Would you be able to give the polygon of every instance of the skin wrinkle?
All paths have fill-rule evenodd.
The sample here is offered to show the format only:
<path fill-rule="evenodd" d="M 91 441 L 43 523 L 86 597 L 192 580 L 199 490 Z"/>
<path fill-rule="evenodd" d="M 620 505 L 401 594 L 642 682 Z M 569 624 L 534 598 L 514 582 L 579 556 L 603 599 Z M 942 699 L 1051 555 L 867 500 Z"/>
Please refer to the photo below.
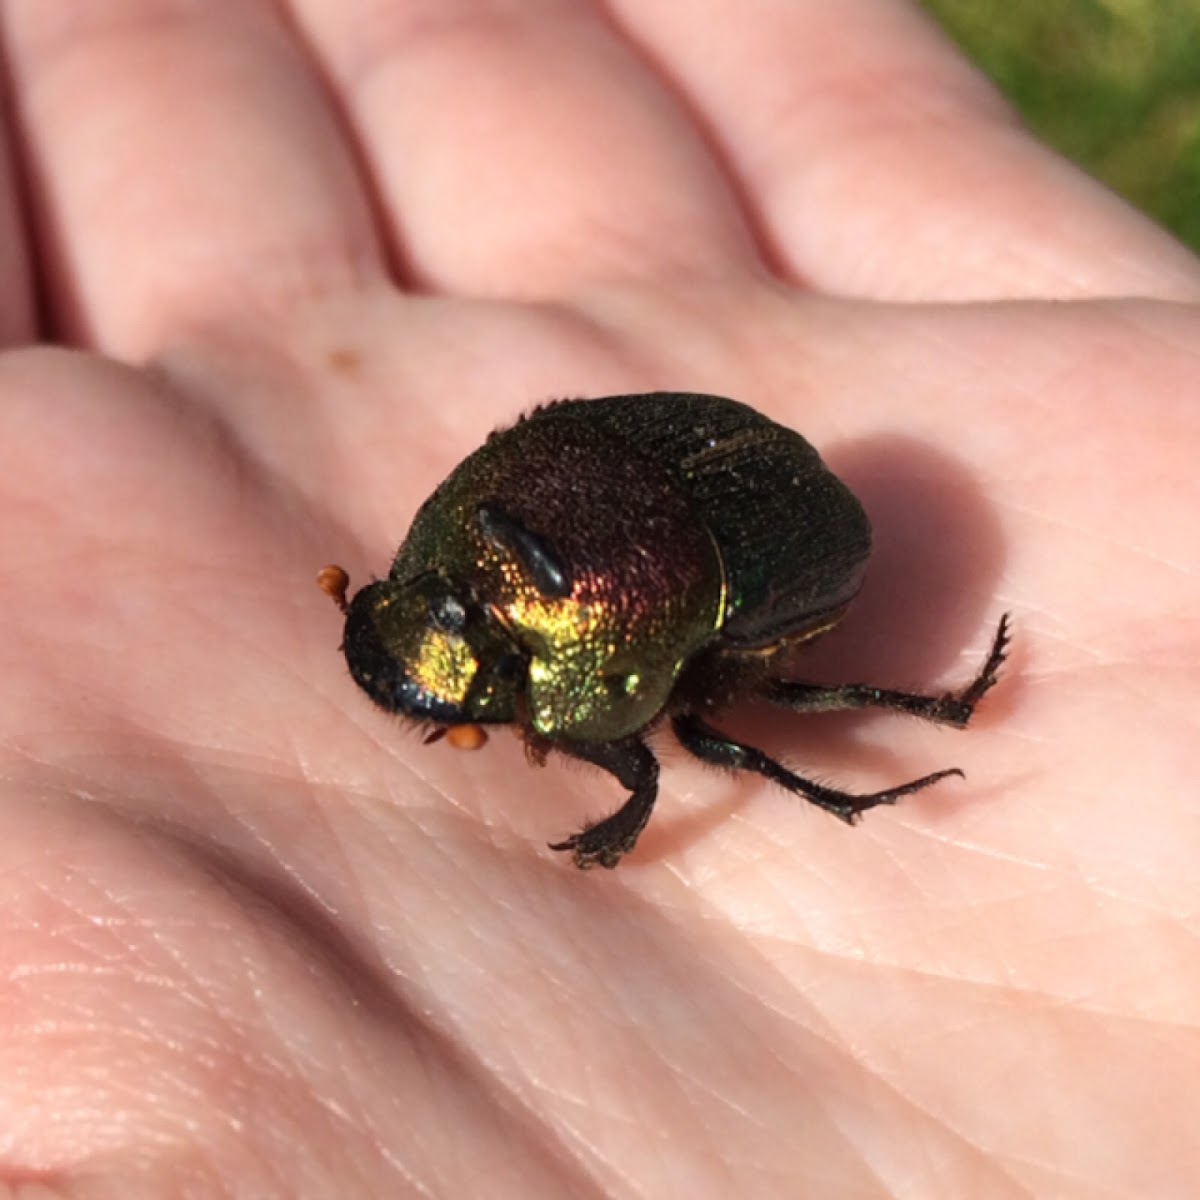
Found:
<path fill-rule="evenodd" d="M 103 902 L 37 864 L 69 860 L 124 900 L 132 920 L 82 1000 L 106 1038 L 77 1046 L 148 1130 L 145 1141 L 61 1176 L 64 1185 L 257 1192 L 491 1189 L 493 1195 L 696 1193 L 845 1195 L 1048 1192 L 1170 1196 L 1199 1162 L 1187 1122 L 1196 968 L 1192 722 L 1163 703 L 1135 714 L 1137 760 L 1120 762 L 1138 666 L 1189 705 L 1191 573 L 1156 565 L 1185 555 L 1195 437 L 1187 397 L 1199 338 L 1191 309 L 1102 299 L 1140 289 L 1180 296 L 1200 274 L 1186 253 L 1029 142 L 963 115 L 963 138 L 896 124 L 892 147 L 871 137 L 890 120 L 879 78 L 923 79 L 933 101 L 971 75 L 911 8 L 883 0 L 764 0 L 753 21 L 727 0 L 621 5 L 638 45 L 613 32 L 598 52 L 518 4 L 505 38 L 448 38 L 391 86 L 382 45 L 366 98 L 338 43 L 354 36 L 359 1 L 294 0 L 310 57 L 239 6 L 193 5 L 187 36 L 160 33 L 135 55 L 75 24 L 64 0 L 17 0 L 0 8 L 17 127 L 40 169 L 38 286 L 47 290 L 45 337 L 77 343 L 67 356 L 31 347 L 0 360 L 4 676 L 3 857 L 11 931 L 57 894 L 86 920 Z M 810 437 L 879 518 L 881 558 L 843 640 L 812 648 L 815 676 L 955 681 L 1001 608 L 1016 608 L 1019 652 L 977 731 L 937 740 L 902 722 L 782 721 L 771 729 L 781 755 L 848 782 L 935 754 L 971 770 L 968 786 L 843 830 L 775 794 L 695 772 L 682 778 L 619 879 L 576 878 L 543 845 L 615 794 L 586 774 L 530 771 L 507 737 L 467 760 L 420 742 L 350 701 L 333 612 L 310 578 L 325 561 L 380 565 L 429 487 L 487 432 L 539 398 L 702 386 L 749 401 Z M 68 1083 L 54 1112 L 29 1111 L 4 1167 L 58 1166 L 90 1148 L 68 1123 L 105 1116 L 106 1083 L 42 1044 L 24 1079 Z M 138 1070 L 146 1055 L 117 1036 L 157 952 L 136 939 L 147 928 L 194 978 L 173 1012 L 149 986 L 133 1032 L 162 1034 L 153 1104 L 188 1086 L 172 1117 L 187 1136 L 164 1162 Z M 870 295 L 840 302 L 749 277 L 735 194 L 806 280 Z M 348 228 L 411 251 L 443 292 L 414 298 L 380 250 L 364 252 L 386 287 L 358 287 Z M 226 1052 L 256 1068 L 237 1096 L 205 1084 L 204 1063 Z M 55 956 L 50 926 L 0 938 L 25 967 Z M 72 980 L 31 974 L 26 998 L 45 1016 Z M 128 21 L 158 0 L 115 0 L 86 21 Z M 801 103 L 824 72 L 849 84 L 825 107 Z M 56 64 L 30 51 L 46 28 L 71 46 Z M 470 140 L 484 97 L 497 135 Z M 985 1025 L 977 1010 L 1009 1001 L 1014 1016 Z M 87 938 L 74 916 L 59 952 Z M 211 937 L 178 916 L 209 913 Z M 137 363 L 167 364 L 150 388 Z M 309 264 L 313 246 L 349 261 Z"/>
<path fill-rule="evenodd" d="M 416 1001 L 405 1001 L 395 985 L 401 978 L 393 969 L 374 964 L 347 940 L 337 921 L 289 882 L 234 862 L 223 849 L 203 845 L 187 832 L 160 826 L 154 834 L 166 838 L 191 861 L 212 873 L 232 893 L 246 888 L 277 918 L 282 918 L 301 942 L 307 945 L 306 956 L 331 964 L 322 977 L 351 990 L 355 1004 L 375 1011 L 381 1020 L 400 1006 L 413 1029 L 412 1042 L 422 1043 L 454 1073 L 464 1072 L 489 1078 L 486 1059 L 465 1054 L 450 1038 L 448 1031 L 439 1030 L 420 1015 Z M 509 1088 L 493 1092 L 491 1104 L 496 1117 L 516 1131 L 525 1128 L 520 1140 L 531 1149 L 542 1144 L 534 1134 L 540 1125 L 522 1102 L 515 1113 L 513 1101 L 521 1097 Z M 558 1155 L 543 1147 L 538 1154 L 555 1171 L 582 1164 L 574 1154 Z M 290 1063 L 280 1063 L 281 1073 L 290 1074 Z M 119 1033 L 128 1037 L 128 1028 L 120 1026 Z M 594 1195 L 608 1194 L 597 1188 Z M 176 965 L 186 966 L 182 959 Z"/>
<path fill-rule="evenodd" d="M 855 1060 L 857 1064 L 866 1070 L 873 1081 L 884 1088 L 890 1096 L 904 1108 L 916 1113 L 955 1138 L 960 1145 L 968 1147 L 978 1158 L 984 1154 L 984 1148 L 964 1131 L 947 1124 L 936 1112 L 921 1104 L 894 1084 L 890 1075 L 878 1064 L 864 1059 L 861 1047 L 854 1046 L 849 1037 L 830 1024 L 826 1024 L 827 1033 L 817 1035 L 830 1050 L 838 1050 Z M 844 1129 L 840 1129 L 847 1147 L 853 1148 L 859 1162 L 882 1187 L 884 1178 L 871 1167 L 866 1155 L 860 1151 L 859 1138 Z M 825 1106 L 825 1110 L 836 1129 L 839 1107 L 831 1104 Z M 815 1032 L 810 1024 L 804 1023 L 805 1034 L 811 1037 Z M 821 1010 L 809 1000 L 808 1010 L 815 1015 Z M 786 1016 L 784 1012 L 771 1009 L 772 1015 Z M 753 996 L 758 1005 L 763 1006 L 762 998 Z"/>

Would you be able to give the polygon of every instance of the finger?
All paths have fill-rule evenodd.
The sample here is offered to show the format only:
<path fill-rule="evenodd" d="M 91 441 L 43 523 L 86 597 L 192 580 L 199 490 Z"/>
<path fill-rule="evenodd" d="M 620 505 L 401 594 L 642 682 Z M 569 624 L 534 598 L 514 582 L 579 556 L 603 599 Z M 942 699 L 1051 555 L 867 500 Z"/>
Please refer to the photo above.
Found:
<path fill-rule="evenodd" d="M 321 293 L 382 271 L 372 220 L 349 154 L 342 143 L 331 111 L 271 3 L 181 4 L 174 0 L 108 0 L 102 5 L 79 5 L 66 0 L 14 0 L 0 9 L 22 127 L 34 176 L 50 275 L 45 283 L 52 309 L 67 333 L 134 356 L 164 343 L 188 322 L 234 321 L 249 310 L 277 305 L 282 297 Z"/>
<path fill-rule="evenodd" d="M 729 271 L 731 262 L 758 265 L 739 209 L 687 114 L 591 6 L 572 0 L 528 0 L 520 5 L 487 0 L 407 0 L 391 4 L 294 0 L 295 11 L 344 94 L 386 204 L 395 219 L 402 255 L 414 277 L 433 287 L 475 293 L 541 297 L 595 278 Z"/>
<path fill-rule="evenodd" d="M 1200 263 L 1157 227 L 1023 132 L 992 90 L 918 10 L 905 0 L 799 0 L 786 4 L 707 0 L 683 6 L 664 0 L 612 0 L 634 36 L 669 69 L 705 120 L 785 271 L 825 289 L 884 298 L 955 299 L 1028 296 L 1067 297 L 1134 294 L 1192 300 L 1200 293 Z"/>
<path fill-rule="evenodd" d="M 28 256 L 26 231 L 21 214 L 21 187 L 15 154 L 9 139 L 10 126 L 0 132 L 0 256 L 0 348 L 17 345 L 32 339 L 35 332 L 35 304 Z"/>

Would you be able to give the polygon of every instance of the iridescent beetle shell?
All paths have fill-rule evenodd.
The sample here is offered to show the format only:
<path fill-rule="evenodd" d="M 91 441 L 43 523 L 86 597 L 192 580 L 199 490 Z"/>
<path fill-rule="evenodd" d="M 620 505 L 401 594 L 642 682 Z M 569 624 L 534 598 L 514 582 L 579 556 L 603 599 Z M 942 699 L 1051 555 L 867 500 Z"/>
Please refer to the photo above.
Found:
<path fill-rule="evenodd" d="M 785 681 L 778 669 L 795 646 L 833 627 L 860 588 L 871 547 L 870 526 L 860 503 L 802 436 L 732 399 L 684 393 L 656 393 L 550 403 L 495 434 L 453 471 L 419 510 L 386 579 L 364 586 L 348 605 L 344 649 L 353 678 L 379 706 L 437 728 L 511 723 L 540 759 L 551 749 L 594 763 L 615 775 L 632 793 L 622 810 L 554 847 L 571 851 L 579 866 L 613 866 L 635 843 L 655 801 L 658 765 L 644 738 L 648 730 L 668 716 L 682 745 L 707 761 L 762 774 L 847 820 L 944 777 L 944 771 L 873 796 L 853 796 L 801 779 L 755 750 L 717 733 L 705 718 L 742 695 L 757 695 L 794 709 L 831 709 L 876 704 L 961 726 L 993 681 L 1004 653 L 1005 621 L 978 679 L 959 696 L 927 698 L 856 685 L 827 688 Z"/>

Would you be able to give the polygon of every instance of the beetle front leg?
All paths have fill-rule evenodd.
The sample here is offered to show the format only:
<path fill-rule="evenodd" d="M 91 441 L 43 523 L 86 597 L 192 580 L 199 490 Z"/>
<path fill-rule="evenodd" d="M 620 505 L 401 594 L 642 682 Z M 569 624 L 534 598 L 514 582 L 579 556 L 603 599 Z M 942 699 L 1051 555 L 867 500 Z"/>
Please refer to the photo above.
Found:
<path fill-rule="evenodd" d="M 957 768 L 942 770 L 900 786 L 871 794 L 858 795 L 827 787 L 793 773 L 760 750 L 739 742 L 716 730 L 693 713 L 684 713 L 673 718 L 674 733 L 682 745 L 701 760 L 722 768 L 749 771 L 762 776 L 849 824 L 853 824 L 862 813 L 877 806 L 894 804 L 898 799 L 922 790 L 949 776 L 964 774 Z"/>
<path fill-rule="evenodd" d="M 599 767 L 613 775 L 631 794 L 625 804 L 610 816 L 586 827 L 562 842 L 549 844 L 552 850 L 571 852 L 575 865 L 582 869 L 599 866 L 611 869 L 632 849 L 648 821 L 657 797 L 659 766 L 657 759 L 647 745 L 635 736 L 614 742 L 578 743 L 553 742 L 553 748 L 569 756 Z"/>
<path fill-rule="evenodd" d="M 997 683 L 998 671 L 1006 656 L 1010 627 L 1009 617 L 1006 613 L 1001 619 L 989 655 L 976 677 L 964 690 L 935 697 L 879 688 L 862 684 L 827 686 L 772 680 L 762 690 L 763 698 L 796 711 L 815 712 L 879 707 L 899 711 L 934 722 L 962 728 L 967 725 L 978 702 Z"/>

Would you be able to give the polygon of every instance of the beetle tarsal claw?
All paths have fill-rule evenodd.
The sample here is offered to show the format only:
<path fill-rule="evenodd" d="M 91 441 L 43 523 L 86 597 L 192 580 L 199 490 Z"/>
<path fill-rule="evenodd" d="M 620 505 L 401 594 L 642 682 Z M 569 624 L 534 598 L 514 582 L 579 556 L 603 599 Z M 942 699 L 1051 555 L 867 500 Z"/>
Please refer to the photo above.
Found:
<path fill-rule="evenodd" d="M 561 842 L 549 844 L 549 848 L 555 851 L 570 853 L 576 867 L 586 870 L 597 866 L 608 869 L 614 869 L 632 846 L 593 840 L 588 838 L 591 827 Z"/>

